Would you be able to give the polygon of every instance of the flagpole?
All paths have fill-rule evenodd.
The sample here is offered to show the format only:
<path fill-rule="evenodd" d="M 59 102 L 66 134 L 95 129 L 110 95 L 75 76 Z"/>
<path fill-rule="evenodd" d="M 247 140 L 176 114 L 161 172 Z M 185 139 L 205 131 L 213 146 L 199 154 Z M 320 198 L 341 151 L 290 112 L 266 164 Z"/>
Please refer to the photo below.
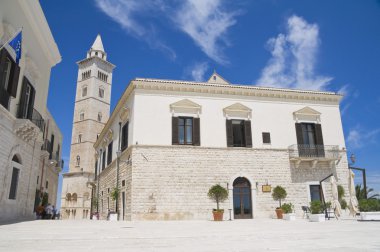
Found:
<path fill-rule="evenodd" d="M 23 30 L 23 27 L 22 27 L 18 29 L 10 39 L 3 44 L 0 48 L 1 51 L 5 46 L 7 44 L 15 38 L 19 33 L 20 32 Z"/>

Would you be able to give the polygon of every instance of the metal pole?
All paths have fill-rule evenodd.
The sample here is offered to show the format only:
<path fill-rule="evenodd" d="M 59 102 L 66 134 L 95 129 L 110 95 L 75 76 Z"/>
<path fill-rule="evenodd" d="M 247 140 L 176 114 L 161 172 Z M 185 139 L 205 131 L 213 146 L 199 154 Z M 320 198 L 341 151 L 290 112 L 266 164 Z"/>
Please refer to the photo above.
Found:
<path fill-rule="evenodd" d="M 102 159 L 102 149 L 100 149 L 100 153 L 98 165 L 97 183 L 97 212 L 99 215 L 99 186 L 100 174 L 100 170 Z"/>
<path fill-rule="evenodd" d="M 118 149 L 117 151 L 119 154 L 117 154 L 117 158 L 116 162 L 117 168 L 116 175 L 116 188 L 118 193 L 117 195 L 116 202 L 116 206 L 117 220 L 119 220 L 118 202 L 119 200 L 119 174 L 120 158 L 120 144 L 121 126 L 121 122 L 119 122 L 119 127 L 118 144 Z"/>
<path fill-rule="evenodd" d="M 349 166 L 349 169 L 353 170 L 357 170 L 362 172 L 363 182 L 364 196 L 366 200 L 368 196 L 367 193 L 366 177 L 366 172 L 365 168 L 361 168 Z"/>
<path fill-rule="evenodd" d="M 326 218 L 330 219 L 329 218 L 327 211 L 326 204 L 324 197 L 324 195 L 322 187 L 322 182 L 326 180 L 332 176 L 333 176 L 333 173 L 331 174 L 320 181 L 320 190 L 322 202 L 324 206 L 325 212 L 325 218 Z"/>

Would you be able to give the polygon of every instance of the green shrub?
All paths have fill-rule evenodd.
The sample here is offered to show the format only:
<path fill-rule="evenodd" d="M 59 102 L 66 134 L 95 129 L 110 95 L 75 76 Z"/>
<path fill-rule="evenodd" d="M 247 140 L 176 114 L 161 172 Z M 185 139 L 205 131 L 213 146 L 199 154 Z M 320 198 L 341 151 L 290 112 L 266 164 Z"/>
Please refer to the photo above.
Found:
<path fill-rule="evenodd" d="M 324 209 L 322 205 L 322 202 L 318 200 L 313 200 L 310 204 L 311 215 L 312 214 L 319 214 L 323 213 Z"/>
<path fill-rule="evenodd" d="M 337 186 L 338 190 L 338 198 L 340 202 L 342 200 L 345 193 L 345 191 L 342 185 L 339 185 Z"/>
<path fill-rule="evenodd" d="M 228 198 L 228 193 L 227 189 L 226 189 L 218 184 L 216 184 L 210 188 L 208 193 L 208 197 L 213 200 L 217 203 L 217 207 L 216 211 L 220 211 L 219 206 L 219 202 L 222 202 Z"/>
<path fill-rule="evenodd" d="M 279 205 L 280 207 L 278 208 L 281 208 L 281 200 L 285 199 L 287 195 L 287 194 L 286 190 L 282 187 L 280 186 L 276 186 L 273 190 L 272 196 L 274 200 L 278 200 L 279 201 Z"/>
<path fill-rule="evenodd" d="M 294 209 L 294 205 L 291 203 L 284 203 L 281 208 L 285 214 L 287 214 L 292 213 Z"/>
<path fill-rule="evenodd" d="M 348 205 L 345 199 L 340 199 L 342 200 L 339 200 L 341 207 L 343 210 L 347 209 Z"/>
<path fill-rule="evenodd" d="M 380 200 L 376 199 L 363 199 L 359 200 L 359 210 L 362 212 L 367 212 L 380 211 Z"/>
<path fill-rule="evenodd" d="M 116 201 L 117 197 L 118 198 L 120 190 L 117 188 L 113 188 L 112 192 L 111 193 L 111 199 L 114 201 Z"/>

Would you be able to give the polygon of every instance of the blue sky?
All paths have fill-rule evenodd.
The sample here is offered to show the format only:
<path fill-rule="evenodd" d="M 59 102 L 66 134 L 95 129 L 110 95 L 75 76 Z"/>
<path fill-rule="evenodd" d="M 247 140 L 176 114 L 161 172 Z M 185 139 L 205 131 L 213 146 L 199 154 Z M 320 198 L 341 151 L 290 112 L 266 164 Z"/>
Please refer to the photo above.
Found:
<path fill-rule="evenodd" d="M 117 66 L 114 72 L 111 107 L 113 108 L 130 80 L 137 77 L 196 80 L 204 80 L 215 70 L 232 83 L 335 91 L 344 93 L 345 97 L 341 105 L 342 118 L 348 153 L 355 153 L 357 160 L 356 166 L 367 168 L 368 185 L 380 192 L 379 144 L 380 136 L 380 121 L 378 116 L 380 109 L 380 0 L 357 1 L 337 0 L 302 1 L 256 0 L 236 0 L 232 1 L 214 0 L 75 0 L 57 1 L 40 0 L 41 4 L 62 56 L 62 62 L 52 69 L 48 106 L 64 135 L 63 154 L 66 163 L 64 173 L 68 170 L 72 121 L 77 73 L 76 62 L 83 59 L 98 33 L 102 36 L 103 42 L 109 61 Z"/>

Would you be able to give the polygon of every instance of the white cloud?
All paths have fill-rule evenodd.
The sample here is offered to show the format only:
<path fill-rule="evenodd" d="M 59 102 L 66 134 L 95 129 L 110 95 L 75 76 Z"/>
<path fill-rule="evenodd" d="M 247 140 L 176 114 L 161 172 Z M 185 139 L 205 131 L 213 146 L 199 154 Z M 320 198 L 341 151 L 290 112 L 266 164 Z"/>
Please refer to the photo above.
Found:
<path fill-rule="evenodd" d="M 285 34 L 280 33 L 277 37 L 269 39 L 267 44 L 273 57 L 268 61 L 267 65 L 262 71 L 261 76 L 257 82 L 258 85 L 278 87 L 307 89 L 318 90 L 323 90 L 329 85 L 332 78 L 315 74 L 316 59 L 320 43 L 319 34 L 319 29 L 318 25 L 308 23 L 301 17 L 293 15 L 287 21 L 287 29 Z"/>
<path fill-rule="evenodd" d="M 177 57 L 174 51 L 157 37 L 156 29 L 153 23 L 143 25 L 138 20 L 141 16 L 146 17 L 154 17 L 153 13 L 165 10 L 166 6 L 162 0 L 96 0 L 97 7 L 118 24 L 131 35 L 148 43 L 151 48 L 160 50 L 174 60 Z"/>
<path fill-rule="evenodd" d="M 357 129 L 352 129 L 350 130 L 346 140 L 347 144 L 353 149 L 358 149 L 364 146 L 365 144 L 374 143 L 376 142 L 376 137 L 380 132 L 380 128 L 375 129 L 371 130 L 366 130 L 359 128 L 355 128 Z"/>
<path fill-rule="evenodd" d="M 186 0 L 176 13 L 174 21 L 182 31 L 189 35 L 194 41 L 208 57 L 221 64 L 226 64 L 228 61 L 223 54 L 222 45 L 226 45 L 226 33 L 229 27 L 233 26 L 236 22 L 235 17 L 238 13 L 234 12 L 228 12 L 223 9 L 223 4 L 221 0 Z"/>
<path fill-rule="evenodd" d="M 157 24 L 160 19 L 169 20 L 172 25 L 188 35 L 201 49 L 208 57 L 221 64 L 225 64 L 229 62 L 224 55 L 222 47 L 227 45 L 228 38 L 226 37 L 227 29 L 236 23 L 235 17 L 237 12 L 225 11 L 225 4 L 223 0 L 185 0 L 181 1 L 175 0 L 96 0 L 97 7 L 117 23 L 132 36 L 146 41 L 152 48 L 159 49 L 170 54 L 171 58 L 175 58 L 175 52 L 158 38 L 157 31 Z"/>
<path fill-rule="evenodd" d="M 197 63 L 190 69 L 189 70 L 191 76 L 194 81 L 196 81 L 200 82 L 205 80 L 205 75 L 207 71 L 209 68 L 209 66 L 207 62 L 200 62 L 202 63 Z"/>

